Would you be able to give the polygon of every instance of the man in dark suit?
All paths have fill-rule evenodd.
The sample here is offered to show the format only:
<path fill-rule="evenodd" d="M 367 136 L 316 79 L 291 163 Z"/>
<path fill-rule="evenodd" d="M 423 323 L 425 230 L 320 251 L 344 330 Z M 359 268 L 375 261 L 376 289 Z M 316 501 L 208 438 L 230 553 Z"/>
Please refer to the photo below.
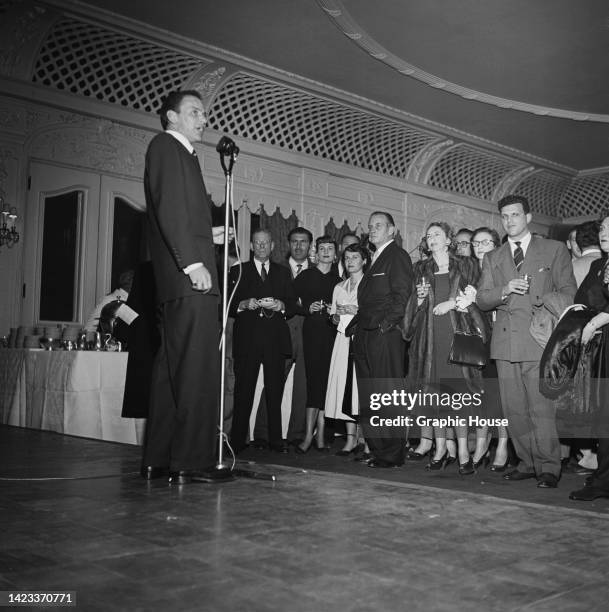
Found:
<path fill-rule="evenodd" d="M 352 323 L 355 328 L 354 343 L 354 359 L 358 384 L 366 389 L 366 379 L 404 379 L 404 369 L 405 347 L 399 326 L 402 322 L 413 285 L 413 271 L 410 256 L 394 242 L 395 224 L 391 214 L 384 212 L 374 212 L 369 219 L 369 242 L 376 247 L 371 264 L 360 282 L 358 290 L 358 312 Z M 405 435 L 404 429 L 404 436 L 377 438 L 366 436 L 366 440 L 373 456 L 368 465 L 373 468 L 382 468 L 402 465 L 404 461 Z"/>
<path fill-rule="evenodd" d="M 288 424 L 287 437 L 289 444 L 298 445 L 305 438 L 306 402 L 306 374 L 305 370 L 302 331 L 304 318 L 302 314 L 297 313 L 292 316 L 287 321 L 290 332 L 292 351 L 291 359 L 287 361 L 285 375 L 287 380 L 293 365 L 294 369 L 292 388 L 292 399 Z M 296 227 L 291 230 L 288 235 L 289 255 L 287 260 L 278 262 L 289 269 L 292 281 L 302 272 L 308 268 L 310 264 L 308 256 L 313 237 L 310 231 L 303 227 Z M 265 394 L 263 390 L 258 410 L 254 433 L 254 445 L 262 448 L 266 447 L 266 437 L 267 428 Z"/>
<path fill-rule="evenodd" d="M 235 451 L 239 452 L 247 446 L 249 423 L 260 365 L 263 364 L 269 447 L 278 452 L 288 452 L 287 445 L 283 443 L 281 412 L 281 406 L 285 377 L 285 360 L 291 356 L 290 332 L 285 319 L 293 313 L 295 306 L 295 296 L 289 271 L 283 266 L 270 262 L 269 257 L 273 247 L 272 236 L 268 230 L 257 230 L 252 237 L 251 247 L 254 255 L 254 259 L 241 265 L 241 276 L 231 304 L 230 313 L 235 319 L 233 331 L 233 353 L 235 380 L 233 419 L 231 433 L 231 442 Z M 229 280 L 231 287 L 237 283 L 239 272 L 238 266 L 231 268 Z"/>
<path fill-rule="evenodd" d="M 160 319 L 161 344 L 153 368 L 151 399 L 143 461 L 142 475 L 149 479 L 161 476 L 168 471 L 170 483 L 212 482 L 218 474 L 214 470 L 219 390 L 218 282 L 214 257 L 214 242 L 222 242 L 222 228 L 211 228 L 211 205 L 192 143 L 200 143 L 207 120 L 201 98 L 195 90 L 169 93 L 159 113 L 164 131 L 153 138 L 147 150 L 144 183 L 146 196 L 150 251 L 153 265 Z"/>
<path fill-rule="evenodd" d="M 503 411 L 509 423 L 508 428 L 517 454 L 521 461 L 517 469 L 504 475 L 505 480 L 516 481 L 537 477 L 539 488 L 556 488 L 561 469 L 560 452 L 553 404 L 539 392 L 539 364 L 543 350 L 530 333 L 534 306 L 542 306 L 546 294 L 560 292 L 572 300 L 576 292 L 576 285 L 568 250 L 563 243 L 531 235 L 528 226 L 532 219 L 527 198 L 510 194 L 499 201 L 498 206 L 508 239 L 501 247 L 485 255 L 476 301 L 482 310 L 497 310 L 491 341 L 491 358 L 496 360 Z"/>

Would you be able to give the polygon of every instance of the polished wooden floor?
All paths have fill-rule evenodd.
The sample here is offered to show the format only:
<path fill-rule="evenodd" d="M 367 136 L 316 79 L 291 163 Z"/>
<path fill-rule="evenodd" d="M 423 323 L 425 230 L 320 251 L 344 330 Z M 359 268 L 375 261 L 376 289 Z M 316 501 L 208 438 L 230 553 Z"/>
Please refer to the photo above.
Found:
<path fill-rule="evenodd" d="M 0 590 L 76 590 L 78 609 L 87 610 L 317 611 L 570 610 L 606 610 L 609 599 L 609 499 L 588 503 L 568 502 L 568 492 L 583 481 L 581 476 L 565 475 L 556 491 L 537 491 L 533 481 L 507 483 L 486 470 L 466 479 L 452 470 L 430 475 L 420 463 L 390 470 L 372 470 L 350 460 L 312 451 L 304 456 L 248 451 L 246 456 L 260 472 L 276 474 L 276 482 L 241 477 L 227 484 L 171 486 L 158 480 L 148 484 L 138 476 L 139 448 L 8 427 L 0 427 Z"/>

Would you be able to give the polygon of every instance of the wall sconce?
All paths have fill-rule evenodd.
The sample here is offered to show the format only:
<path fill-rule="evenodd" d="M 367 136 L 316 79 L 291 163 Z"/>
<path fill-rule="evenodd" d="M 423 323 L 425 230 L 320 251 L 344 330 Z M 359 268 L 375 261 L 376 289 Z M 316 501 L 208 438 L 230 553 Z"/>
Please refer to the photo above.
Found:
<path fill-rule="evenodd" d="M 0 246 L 6 246 L 10 248 L 19 241 L 20 236 L 15 227 L 16 220 L 18 216 L 16 207 L 11 207 L 5 202 L 3 197 L 0 196 L 1 215 L 0 226 Z"/>

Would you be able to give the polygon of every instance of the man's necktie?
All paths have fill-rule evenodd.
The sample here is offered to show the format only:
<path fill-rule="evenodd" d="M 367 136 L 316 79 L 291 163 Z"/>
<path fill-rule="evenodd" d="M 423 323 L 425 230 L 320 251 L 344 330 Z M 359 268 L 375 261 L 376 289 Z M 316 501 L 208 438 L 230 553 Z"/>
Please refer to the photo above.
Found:
<path fill-rule="evenodd" d="M 198 157 L 196 152 L 193 148 L 193 150 L 191 154 L 194 158 L 197 158 Z"/>
<path fill-rule="evenodd" d="M 265 282 L 267 278 L 267 274 L 266 267 L 264 263 L 262 263 L 261 268 L 261 278 L 263 282 Z"/>
<path fill-rule="evenodd" d="M 518 272 L 520 269 L 524 260 L 524 255 L 523 251 L 521 247 L 521 241 L 515 241 L 516 248 L 513 255 L 514 263 Z"/>
<path fill-rule="evenodd" d="M 295 276 L 298 276 L 302 270 L 303 264 L 297 264 L 296 268 L 296 272 Z"/>

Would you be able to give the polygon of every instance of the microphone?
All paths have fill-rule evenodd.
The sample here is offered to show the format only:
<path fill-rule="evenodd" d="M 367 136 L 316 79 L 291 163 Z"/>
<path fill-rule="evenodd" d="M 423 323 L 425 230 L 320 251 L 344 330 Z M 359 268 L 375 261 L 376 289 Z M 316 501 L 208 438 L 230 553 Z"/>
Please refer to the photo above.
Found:
<path fill-rule="evenodd" d="M 232 139 L 226 136 L 223 136 L 218 143 L 216 147 L 216 151 L 223 156 L 234 156 L 236 157 L 239 153 L 240 149 Z"/>

